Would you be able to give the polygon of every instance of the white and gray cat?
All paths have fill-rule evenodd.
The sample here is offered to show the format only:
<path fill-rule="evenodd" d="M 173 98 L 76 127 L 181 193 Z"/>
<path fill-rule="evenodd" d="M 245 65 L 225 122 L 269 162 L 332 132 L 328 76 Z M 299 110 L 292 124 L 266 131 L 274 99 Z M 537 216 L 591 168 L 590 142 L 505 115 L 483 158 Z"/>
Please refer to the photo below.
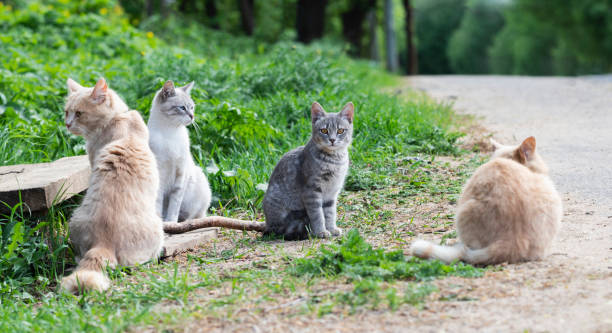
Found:
<path fill-rule="evenodd" d="M 337 114 L 325 112 L 319 103 L 315 102 L 311 106 L 312 136 L 308 143 L 285 154 L 277 164 L 270 178 L 268 188 L 264 198 L 263 205 L 266 222 L 266 233 L 282 234 L 286 240 L 304 239 L 310 235 L 323 238 L 341 235 L 342 231 L 336 225 L 336 202 L 346 176 L 349 165 L 348 147 L 352 141 L 354 106 L 350 102 Z"/>
<path fill-rule="evenodd" d="M 175 88 L 173 82 L 168 80 L 154 97 L 147 126 L 150 132 L 149 145 L 156 158 L 160 176 L 159 189 L 156 204 L 157 211 L 165 222 L 174 222 L 205 217 L 211 201 L 211 192 L 208 181 L 201 168 L 195 165 L 191 156 L 189 134 L 186 127 L 194 121 L 194 103 L 189 94 L 195 83 L 192 82 L 182 87 Z"/>

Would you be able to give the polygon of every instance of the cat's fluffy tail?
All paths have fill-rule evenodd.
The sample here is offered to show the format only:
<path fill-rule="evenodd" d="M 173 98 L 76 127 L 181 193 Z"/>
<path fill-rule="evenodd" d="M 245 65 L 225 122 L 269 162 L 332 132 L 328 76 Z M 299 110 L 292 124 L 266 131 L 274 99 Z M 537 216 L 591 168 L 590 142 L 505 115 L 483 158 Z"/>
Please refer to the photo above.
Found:
<path fill-rule="evenodd" d="M 455 260 L 462 260 L 464 256 L 465 248 L 460 242 L 454 246 L 445 246 L 437 245 L 433 243 L 423 240 L 417 240 L 411 244 L 411 251 L 412 255 L 424 259 L 437 259 L 447 263 L 449 263 Z"/>
<path fill-rule="evenodd" d="M 453 246 L 445 246 L 439 245 L 423 240 L 417 240 L 411 244 L 411 255 L 424 259 L 437 259 L 447 263 L 457 260 L 461 260 L 473 264 L 485 264 L 490 263 L 495 256 L 490 251 L 492 246 L 486 248 L 473 250 L 460 243 L 458 243 Z M 494 249 L 498 245 L 494 243 Z"/>
<path fill-rule="evenodd" d="M 80 261 L 75 271 L 68 276 L 63 278 L 60 285 L 60 289 L 75 294 L 81 294 L 82 292 L 92 290 L 103 291 L 109 288 L 110 284 L 109 278 L 105 275 L 104 270 L 107 265 L 113 266 L 116 265 L 116 258 L 113 252 L 106 248 L 102 247 L 94 247 L 85 253 L 84 257 Z"/>

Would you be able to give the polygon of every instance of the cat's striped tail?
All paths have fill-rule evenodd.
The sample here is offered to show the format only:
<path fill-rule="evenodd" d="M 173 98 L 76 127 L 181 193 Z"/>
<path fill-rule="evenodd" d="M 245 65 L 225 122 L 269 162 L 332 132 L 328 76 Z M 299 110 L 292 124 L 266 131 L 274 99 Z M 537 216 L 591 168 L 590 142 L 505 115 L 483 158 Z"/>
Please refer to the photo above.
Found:
<path fill-rule="evenodd" d="M 104 271 L 106 266 L 115 266 L 117 261 L 114 252 L 104 247 L 94 247 L 86 252 L 84 256 L 80 261 L 75 271 L 68 276 L 63 278 L 60 285 L 60 289 L 75 294 L 80 294 L 86 291 L 92 290 L 103 291 L 109 288 L 110 282 Z"/>
<path fill-rule="evenodd" d="M 488 247 L 486 248 L 473 250 L 460 243 L 450 246 L 437 245 L 428 241 L 422 240 L 415 240 L 411 246 L 411 255 L 424 259 L 437 259 L 446 263 L 450 263 L 456 260 L 461 260 L 473 264 L 485 264 L 490 262 L 492 258 Z"/>
<path fill-rule="evenodd" d="M 201 218 L 189 220 L 180 223 L 174 222 L 163 222 L 163 231 L 170 234 L 179 234 L 198 229 L 214 227 L 219 227 L 247 231 L 254 231 L 265 232 L 265 222 L 249 221 L 229 218 L 218 216 L 209 216 Z"/>

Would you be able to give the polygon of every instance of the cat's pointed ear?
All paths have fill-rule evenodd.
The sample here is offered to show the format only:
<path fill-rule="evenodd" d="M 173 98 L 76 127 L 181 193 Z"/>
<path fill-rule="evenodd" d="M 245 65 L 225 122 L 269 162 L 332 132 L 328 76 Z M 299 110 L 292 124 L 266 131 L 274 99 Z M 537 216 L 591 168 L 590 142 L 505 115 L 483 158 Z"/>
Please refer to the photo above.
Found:
<path fill-rule="evenodd" d="M 90 96 L 90 97 L 95 104 L 101 104 L 106 101 L 108 91 L 108 87 L 106 82 L 104 78 L 100 78 L 97 82 Z"/>
<path fill-rule="evenodd" d="M 522 144 L 518 147 L 517 152 L 519 159 L 523 163 L 532 159 L 535 153 L 536 146 L 536 142 L 534 136 L 530 136 L 522 142 Z"/>
<path fill-rule="evenodd" d="M 162 88 L 161 93 L 162 100 L 166 100 L 168 98 L 176 95 L 175 88 L 174 84 L 172 80 L 169 80 L 165 82 Z"/>
<path fill-rule="evenodd" d="M 354 106 L 352 102 L 348 102 L 343 108 L 341 112 L 340 111 L 340 116 L 344 118 L 350 123 L 352 124 L 353 123 L 354 111 Z"/>
<path fill-rule="evenodd" d="M 190 94 L 190 92 L 194 86 L 195 82 L 193 81 L 180 88 L 181 89 L 185 92 L 185 93 Z"/>
<path fill-rule="evenodd" d="M 311 107 L 311 119 L 313 124 L 317 121 L 322 118 L 326 115 L 326 113 L 322 107 L 318 102 L 314 102 Z"/>
<path fill-rule="evenodd" d="M 67 84 L 68 92 L 71 93 L 72 93 L 83 88 L 82 86 L 75 81 L 70 78 L 67 79 Z"/>
<path fill-rule="evenodd" d="M 490 142 L 493 147 L 494 151 L 495 151 L 503 147 L 504 147 L 504 145 L 498 142 L 492 138 L 490 138 Z"/>

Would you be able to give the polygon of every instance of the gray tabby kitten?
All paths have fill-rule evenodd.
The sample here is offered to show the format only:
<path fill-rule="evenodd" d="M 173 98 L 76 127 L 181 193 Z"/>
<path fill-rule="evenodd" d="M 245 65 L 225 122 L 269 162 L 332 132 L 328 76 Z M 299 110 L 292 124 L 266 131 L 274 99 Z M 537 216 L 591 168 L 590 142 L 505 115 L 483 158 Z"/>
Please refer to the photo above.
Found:
<path fill-rule="evenodd" d="M 336 226 L 336 200 L 341 189 L 349 167 L 348 147 L 352 140 L 354 105 L 350 102 L 345 105 L 341 112 L 334 114 L 325 112 L 319 103 L 315 102 L 311 106 L 312 136 L 308 143 L 285 154 L 277 164 L 270 178 L 268 187 L 263 203 L 266 225 L 265 233 L 283 235 L 286 240 L 306 239 L 309 235 L 322 238 L 341 235 L 342 230 Z"/>
<path fill-rule="evenodd" d="M 148 122 L 149 134 L 149 145 L 156 158 L 160 177 L 159 188 L 156 204 L 157 213 L 167 222 L 175 222 L 204 217 L 211 202 L 211 192 L 208 181 L 201 168 L 194 163 L 190 150 L 189 134 L 186 126 L 192 123 L 194 119 L 194 102 L 189 95 L 194 83 L 192 82 L 183 87 L 175 88 L 173 82 L 168 80 L 154 97 Z"/>

